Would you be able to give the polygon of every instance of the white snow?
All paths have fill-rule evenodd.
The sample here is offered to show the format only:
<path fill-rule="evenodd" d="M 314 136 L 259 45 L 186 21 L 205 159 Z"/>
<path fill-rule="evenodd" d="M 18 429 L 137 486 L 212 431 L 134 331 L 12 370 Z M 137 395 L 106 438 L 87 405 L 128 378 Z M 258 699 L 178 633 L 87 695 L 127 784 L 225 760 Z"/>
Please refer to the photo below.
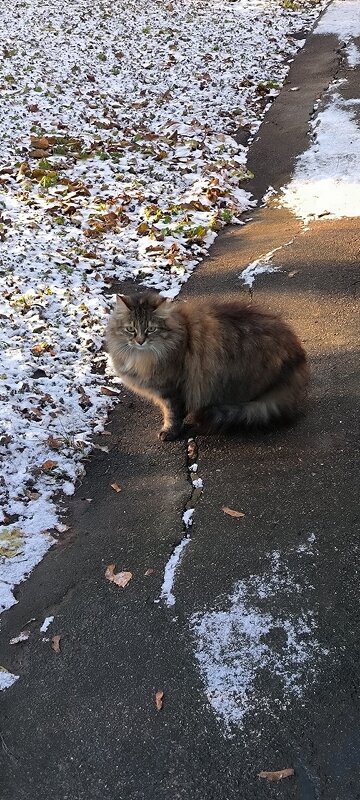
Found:
<path fill-rule="evenodd" d="M 193 525 L 193 520 L 194 508 L 188 508 L 183 514 L 182 519 L 186 528 L 187 528 Z"/>
<path fill-rule="evenodd" d="M 192 483 L 193 487 L 197 489 L 202 489 L 203 487 L 203 482 L 202 478 L 198 478 L 192 481 Z"/>
<path fill-rule="evenodd" d="M 311 123 L 312 140 L 310 146 L 297 160 L 292 180 L 284 189 L 280 202 L 293 211 L 295 215 L 306 222 L 312 219 L 351 217 L 360 216 L 360 143 L 359 98 L 344 99 L 339 92 L 341 85 L 346 84 L 346 78 L 334 82 L 329 88 L 323 99 L 324 106 Z M 360 51 L 353 38 L 360 36 L 360 0 L 333 0 L 315 28 L 314 34 L 335 34 L 341 43 L 346 43 L 345 52 L 350 69 L 360 65 Z"/>
<path fill-rule="evenodd" d="M 190 542 L 191 538 L 189 533 L 186 533 L 179 543 L 174 549 L 165 567 L 163 584 L 161 589 L 160 598 L 164 600 L 167 606 L 172 606 L 176 602 L 173 590 L 176 572 L 178 569 L 183 556 L 183 552 Z M 194 508 L 186 509 L 182 516 L 182 520 L 186 530 L 193 525 L 193 518 Z"/>
<path fill-rule="evenodd" d="M 360 49 L 356 46 L 354 42 L 350 42 L 346 48 L 346 55 L 349 67 L 353 68 L 357 67 L 360 63 Z"/>
<path fill-rule="evenodd" d="M 165 567 L 163 584 L 161 588 L 160 597 L 169 607 L 175 605 L 176 599 L 173 590 L 176 572 L 179 566 L 185 549 L 189 544 L 191 539 L 188 533 L 174 549 Z"/>
<path fill-rule="evenodd" d="M 11 673 L 3 667 L 0 666 L 0 691 L 9 688 L 17 681 L 20 676 L 15 675 Z"/>
<path fill-rule="evenodd" d="M 10 639 L 10 645 L 14 645 L 28 640 L 30 635 L 30 631 L 26 630 L 25 631 L 21 631 L 17 636 Z"/>
<path fill-rule="evenodd" d="M 246 267 L 241 273 L 240 277 L 245 285 L 252 287 L 256 277 L 261 274 L 270 273 L 277 271 L 278 267 L 273 267 L 269 264 L 265 264 L 258 260 L 256 260 Z"/>
<path fill-rule="evenodd" d="M 262 573 L 237 582 L 229 597 L 216 599 L 214 610 L 207 610 L 193 615 L 191 623 L 195 644 L 195 655 L 204 684 L 207 698 L 216 716 L 223 722 L 228 733 L 234 725 L 242 727 L 246 715 L 260 711 L 271 704 L 286 707 L 296 698 L 301 697 L 315 674 L 318 660 L 328 654 L 316 638 L 316 615 L 309 605 L 308 593 L 312 588 L 298 583 L 288 564 L 286 556 L 276 550 L 268 555 L 267 563 Z M 267 687 L 272 677 L 276 676 L 275 695 L 265 696 L 256 683 L 257 677 L 266 672 L 268 677 Z M 313 554 L 309 550 L 302 552 L 295 549 L 296 558 Z M 275 642 L 270 638 L 272 633 L 277 635 Z M 281 690 L 278 695 L 276 686 L 280 684 Z"/>
<path fill-rule="evenodd" d="M 251 288 L 257 275 L 279 271 L 279 266 L 273 267 L 270 262 L 274 254 L 282 249 L 292 243 L 293 239 L 288 242 L 278 247 L 274 248 L 270 251 L 251 263 L 241 272 L 239 276 L 243 283 Z"/>
<path fill-rule="evenodd" d="M 40 632 L 43 633 L 45 633 L 48 629 L 51 624 L 54 620 L 54 615 L 49 615 L 51 616 L 46 617 L 40 628 Z"/>
<path fill-rule="evenodd" d="M 316 26 L 314 33 L 319 35 L 328 34 L 334 34 L 338 36 L 341 41 L 346 41 L 350 38 L 360 36 L 360 5 L 358 0 L 333 0 L 328 7 Z"/>
<path fill-rule="evenodd" d="M 326 107 L 318 113 L 312 125 L 313 133 L 313 140 L 310 146 L 297 160 L 292 180 L 284 189 L 280 202 L 289 208 L 300 218 L 306 221 L 324 216 L 328 218 L 353 217 L 360 216 L 360 131 L 356 101 L 344 100 L 335 88 L 331 88 L 327 96 Z"/>
<path fill-rule="evenodd" d="M 102 433 L 107 412 L 117 399 L 103 393 L 105 360 L 102 350 L 104 328 L 112 299 L 103 293 L 113 280 L 137 277 L 171 297 L 177 294 L 222 227 L 252 205 L 250 194 L 239 185 L 246 172 L 246 148 L 236 143 L 235 132 L 245 124 L 254 136 L 269 104 L 285 80 L 290 60 L 302 44 L 291 35 L 310 28 L 324 5 L 304 2 L 298 11 L 286 10 L 279 0 L 174 0 L 170 3 L 153 0 L 92 0 L 53 0 L 50 5 L 40 0 L 13 0 L 0 6 L 0 32 L 3 48 L 0 70 L 2 101 L 0 109 L 0 247 L 1 349 L 0 358 L 0 609 L 9 608 L 15 601 L 11 588 L 25 578 L 54 541 L 50 533 L 61 524 L 55 500 L 58 490 L 70 497 L 92 447 L 92 433 Z"/>

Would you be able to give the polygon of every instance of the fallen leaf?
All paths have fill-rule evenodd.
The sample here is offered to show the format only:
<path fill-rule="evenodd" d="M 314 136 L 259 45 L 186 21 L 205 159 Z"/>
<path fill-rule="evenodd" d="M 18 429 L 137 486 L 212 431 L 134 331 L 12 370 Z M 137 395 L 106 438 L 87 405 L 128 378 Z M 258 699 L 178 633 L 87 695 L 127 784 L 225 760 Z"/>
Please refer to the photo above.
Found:
<path fill-rule="evenodd" d="M 290 777 L 294 775 L 294 768 L 285 768 L 285 769 L 273 772 L 269 771 L 263 771 L 258 774 L 258 777 L 263 778 L 269 781 L 273 782 L 282 780 L 283 778 Z"/>
<path fill-rule="evenodd" d="M 3 531 L 0 535 L 0 557 L 12 558 L 18 555 L 22 551 L 24 540 L 21 530 L 17 528 L 10 529 L 6 528 L 3 528 Z"/>
<path fill-rule="evenodd" d="M 149 576 L 154 574 L 155 572 L 156 571 L 152 568 L 150 568 L 145 571 L 144 576 Z"/>
<path fill-rule="evenodd" d="M 116 390 L 110 389 L 109 387 L 103 386 L 102 386 L 100 390 L 100 393 L 104 395 L 117 397 L 119 396 L 119 392 Z"/>
<path fill-rule="evenodd" d="M 238 518 L 242 518 L 246 515 L 244 513 L 227 507 L 223 507 L 222 509 L 224 513 L 232 517 Z"/>
<path fill-rule="evenodd" d="M 110 581 L 115 583 L 118 587 L 125 588 L 129 582 L 133 577 L 131 572 L 125 571 L 120 572 L 115 574 L 115 564 L 110 564 L 106 569 L 105 574 L 105 578 Z"/>
<path fill-rule="evenodd" d="M 34 149 L 45 149 L 49 148 L 49 140 L 45 137 L 39 137 L 41 138 L 35 137 L 31 137 L 31 144 Z"/>
<path fill-rule="evenodd" d="M 20 632 L 18 636 L 14 637 L 9 641 L 10 645 L 14 645 L 22 642 L 27 641 L 30 635 L 30 631 L 29 630 L 25 630 Z"/>
<path fill-rule="evenodd" d="M 39 106 L 36 104 L 31 104 L 27 106 L 27 110 L 32 113 L 34 113 L 38 111 L 39 110 Z"/>
<path fill-rule="evenodd" d="M 187 448 L 187 452 L 188 458 L 194 460 L 196 459 L 198 454 L 198 450 L 197 445 L 194 439 L 189 439 L 188 441 Z"/>
<path fill-rule="evenodd" d="M 56 467 L 57 466 L 57 462 L 50 459 L 48 459 L 41 465 L 41 469 L 46 472 L 50 471 Z"/>
<path fill-rule="evenodd" d="M 121 487 L 115 482 L 111 484 L 111 488 L 116 492 L 118 493 L 121 492 Z"/>
<path fill-rule="evenodd" d="M 155 697 L 155 703 L 157 711 L 161 711 L 163 708 L 164 691 L 160 690 L 156 692 Z"/>
<path fill-rule="evenodd" d="M 48 154 L 47 150 L 35 148 L 29 152 L 29 156 L 30 158 L 41 159 L 45 158 L 49 155 Z"/>
<path fill-rule="evenodd" d="M 47 443 L 50 448 L 54 450 L 59 450 L 62 444 L 62 440 L 59 438 L 54 437 L 51 433 L 47 438 Z"/>
<path fill-rule="evenodd" d="M 51 640 L 51 646 L 52 650 L 56 653 L 60 653 L 61 651 L 60 645 L 61 635 L 54 635 Z"/>

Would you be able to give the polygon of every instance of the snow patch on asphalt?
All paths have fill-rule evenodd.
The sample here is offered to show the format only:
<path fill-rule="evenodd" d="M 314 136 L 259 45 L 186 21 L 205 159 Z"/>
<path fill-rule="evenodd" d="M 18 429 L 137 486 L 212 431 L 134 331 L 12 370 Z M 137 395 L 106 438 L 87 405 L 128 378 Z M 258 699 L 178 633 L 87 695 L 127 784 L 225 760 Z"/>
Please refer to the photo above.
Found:
<path fill-rule="evenodd" d="M 280 266 L 273 266 L 269 263 L 275 253 L 290 245 L 293 241 L 293 239 L 278 247 L 274 248 L 266 254 L 262 256 L 258 259 L 250 263 L 241 273 L 239 277 L 243 282 L 246 285 L 251 289 L 257 276 L 261 274 L 272 273 L 280 270 Z"/>
<path fill-rule="evenodd" d="M 261 274 L 272 273 L 278 270 L 278 267 L 273 267 L 269 264 L 263 263 L 265 262 L 261 259 L 253 262 L 246 268 L 241 273 L 240 277 L 244 284 L 250 288 L 253 286 L 256 277 Z"/>
<path fill-rule="evenodd" d="M 280 202 L 291 210 L 299 218 L 306 222 L 324 217 L 334 219 L 360 216 L 360 143 L 359 98 L 344 99 L 339 92 L 341 85 L 346 83 L 346 79 L 333 82 L 325 94 L 323 100 L 323 108 L 310 123 L 312 140 L 309 148 L 297 159 L 293 176 L 289 184 L 284 188 Z M 353 40 L 360 35 L 360 3 L 356 0 L 336 0 L 331 3 L 314 30 L 314 34 L 335 34 L 341 43 L 346 43 L 345 53 L 349 67 L 355 69 L 360 63 L 360 50 Z"/>
<path fill-rule="evenodd" d="M 175 548 L 166 565 L 165 564 L 164 578 L 160 594 L 160 599 L 164 600 L 167 606 L 171 606 L 175 605 L 176 599 L 173 590 L 176 574 L 179 568 L 185 548 L 187 547 L 191 540 L 190 534 L 186 532 L 186 534 Z M 193 523 L 194 508 L 189 508 L 182 514 L 182 520 L 186 529 L 190 528 Z"/>
<path fill-rule="evenodd" d="M 49 615 L 51 616 L 46 617 L 40 628 L 40 632 L 43 633 L 45 633 L 54 620 L 54 615 Z"/>
<path fill-rule="evenodd" d="M 315 28 L 314 33 L 319 35 L 330 34 L 335 34 L 344 42 L 351 38 L 360 36 L 360 5 L 358 0 L 334 0 L 329 6 Z"/>
<path fill-rule="evenodd" d="M 313 141 L 308 149 L 297 160 L 292 180 L 284 189 L 280 200 L 281 204 L 287 207 L 306 222 L 320 217 L 335 218 L 360 216 L 360 130 L 358 118 L 357 99 L 344 100 L 334 87 L 327 94 L 326 107 L 318 113 L 311 125 L 312 129 Z"/>
<path fill-rule="evenodd" d="M 185 548 L 190 544 L 191 538 L 189 534 L 186 534 L 174 550 L 165 566 L 164 578 L 160 594 L 160 599 L 164 601 L 167 606 L 170 607 L 175 605 L 176 599 L 173 590 L 176 573 L 177 572 L 182 559 Z"/>
<path fill-rule="evenodd" d="M 295 698 L 300 698 L 315 675 L 318 659 L 328 653 L 316 639 L 317 622 L 315 612 L 309 607 L 308 592 L 313 588 L 300 583 L 289 565 L 287 557 L 278 550 L 268 554 L 263 571 L 257 575 L 238 581 L 230 595 L 225 600 L 219 597 L 215 609 L 194 614 L 190 621 L 195 643 L 195 655 L 205 687 L 206 696 L 215 714 L 225 724 L 228 734 L 233 726 L 242 726 L 246 715 L 272 706 L 287 707 Z M 296 559 L 313 555 L 314 537 L 310 536 L 302 549 L 296 548 L 292 551 Z M 265 675 L 266 693 L 261 687 Z"/>
<path fill-rule="evenodd" d="M 354 42 L 352 42 L 346 46 L 346 55 L 349 67 L 354 68 L 360 65 L 360 49 L 356 46 Z"/>
<path fill-rule="evenodd" d="M 20 677 L 7 671 L 4 667 L 0 667 L 0 691 L 10 688 Z"/>

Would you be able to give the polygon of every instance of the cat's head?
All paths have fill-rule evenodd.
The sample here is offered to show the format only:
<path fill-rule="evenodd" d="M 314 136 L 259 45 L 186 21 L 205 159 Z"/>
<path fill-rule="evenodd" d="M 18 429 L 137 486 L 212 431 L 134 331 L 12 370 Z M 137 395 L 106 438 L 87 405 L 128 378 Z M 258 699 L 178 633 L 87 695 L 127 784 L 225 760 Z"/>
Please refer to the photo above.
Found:
<path fill-rule="evenodd" d="M 168 338 L 170 331 L 168 323 L 172 308 L 172 302 L 154 292 L 150 291 L 132 295 L 118 295 L 113 317 L 116 327 L 116 337 L 121 337 L 128 346 L 140 350 L 154 349 L 158 342 Z"/>

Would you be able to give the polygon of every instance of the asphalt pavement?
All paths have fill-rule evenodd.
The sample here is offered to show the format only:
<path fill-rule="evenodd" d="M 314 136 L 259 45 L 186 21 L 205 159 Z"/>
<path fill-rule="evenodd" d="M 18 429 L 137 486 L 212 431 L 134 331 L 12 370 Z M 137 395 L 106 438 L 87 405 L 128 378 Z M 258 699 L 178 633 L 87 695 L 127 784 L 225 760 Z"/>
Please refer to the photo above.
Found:
<path fill-rule="evenodd" d="M 197 463 L 205 488 L 200 497 L 192 496 L 185 443 L 162 444 L 157 441 L 158 412 L 125 392 L 110 420 L 109 454 L 97 450 L 88 463 L 87 474 L 70 503 L 67 532 L 17 591 L 18 604 L 2 616 L 1 663 L 21 678 L 1 696 L 1 799 L 11 800 L 171 800 L 247 800 L 280 797 L 302 800 L 358 800 L 360 793 L 358 522 L 359 272 L 360 232 L 358 219 L 320 220 L 305 230 L 290 212 L 270 205 L 250 213 L 246 225 L 225 230 L 183 290 L 183 297 L 249 295 L 238 279 L 243 267 L 278 246 L 272 262 L 280 271 L 256 278 L 252 297 L 266 307 L 281 311 L 297 330 L 308 351 L 313 375 L 311 398 L 307 415 L 293 427 L 265 433 L 199 438 Z M 225 726 L 233 701 L 223 682 L 216 709 L 197 655 L 196 621 L 227 607 L 237 585 L 249 591 L 264 574 L 277 583 L 268 605 L 273 619 L 297 619 L 304 613 L 317 622 L 304 635 L 311 657 L 304 657 L 295 689 L 269 668 L 256 673 L 247 710 L 240 722 Z M 274 103 L 250 149 L 251 189 L 259 200 L 269 184 L 277 188 L 290 178 L 296 157 L 307 145 L 308 122 L 316 102 L 334 77 L 347 76 L 336 36 L 311 36 L 291 67 L 288 82 Z M 194 523 L 174 584 L 175 606 L 169 607 L 159 599 L 166 563 L 184 534 L 182 512 L 195 504 Z M 134 575 L 125 590 L 105 581 L 104 572 L 110 562 Z M 46 638 L 61 634 L 61 653 L 55 654 L 38 627 L 49 614 L 56 616 Z M 275 784 L 257 777 L 260 770 L 276 770 L 292 766 L 296 774 Z M 8 641 L 32 620 L 29 641 L 12 647 Z M 223 513 L 223 506 L 241 510 L 246 516 L 237 519 Z M 155 710 L 155 692 L 164 691 L 163 710 Z M 359 70 L 351 73 L 352 87 L 360 94 Z M 233 667 L 232 654 L 220 654 L 230 675 Z M 281 659 L 281 641 L 268 646 Z M 114 481 L 122 488 L 117 494 L 110 486 Z"/>

